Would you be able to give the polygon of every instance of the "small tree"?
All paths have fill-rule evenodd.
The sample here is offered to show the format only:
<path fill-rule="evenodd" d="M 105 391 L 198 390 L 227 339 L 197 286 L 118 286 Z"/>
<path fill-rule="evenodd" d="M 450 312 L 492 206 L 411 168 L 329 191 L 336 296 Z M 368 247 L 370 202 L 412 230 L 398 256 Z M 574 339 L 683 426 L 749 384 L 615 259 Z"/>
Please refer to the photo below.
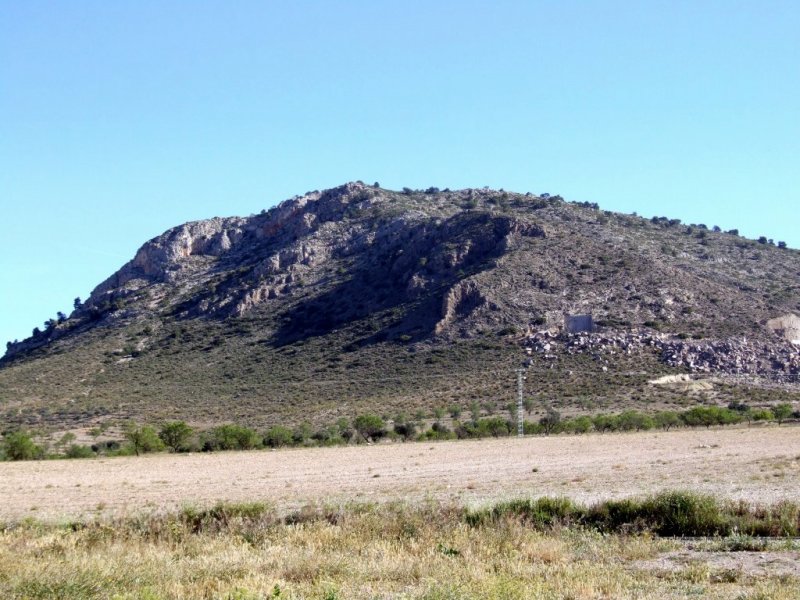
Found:
<path fill-rule="evenodd" d="M 381 437 L 385 434 L 385 423 L 379 416 L 367 413 L 356 417 L 353 424 L 357 432 L 367 441 Z"/>
<path fill-rule="evenodd" d="M 235 424 L 225 424 L 214 428 L 208 432 L 208 437 L 204 444 L 204 450 L 247 450 L 256 448 L 261 445 L 262 439 L 254 430 Z"/>
<path fill-rule="evenodd" d="M 38 459 L 43 457 L 43 449 L 33 442 L 32 438 L 28 433 L 21 431 L 5 434 L 0 447 L 7 460 L 17 461 Z"/>
<path fill-rule="evenodd" d="M 267 430 L 264 439 L 264 444 L 269 447 L 276 448 L 293 445 L 293 431 L 287 427 L 279 425 L 276 425 Z"/>
<path fill-rule="evenodd" d="M 543 427 L 544 432 L 547 436 L 558 427 L 561 421 L 561 416 L 559 412 L 551 408 L 549 408 L 546 415 L 539 420 L 539 424 Z"/>
<path fill-rule="evenodd" d="M 125 436 L 136 456 L 145 453 L 156 452 L 161 450 L 165 447 L 152 426 L 139 426 L 133 425 L 128 427 L 125 432 Z"/>
<path fill-rule="evenodd" d="M 461 416 L 462 410 L 460 406 L 456 404 L 453 404 L 449 406 L 448 411 L 452 419 L 457 419 Z"/>
<path fill-rule="evenodd" d="M 395 421 L 393 428 L 394 432 L 398 435 L 402 437 L 403 441 L 407 441 L 412 439 L 415 437 L 417 430 L 416 424 L 411 421 Z"/>
<path fill-rule="evenodd" d="M 787 403 L 782 403 L 773 407 L 772 412 L 779 425 L 781 425 L 783 421 L 790 417 L 792 414 L 792 406 Z"/>
<path fill-rule="evenodd" d="M 159 433 L 159 437 L 164 444 L 174 452 L 179 452 L 186 449 L 187 443 L 193 432 L 192 428 L 182 421 L 174 421 L 163 424 Z"/>
<path fill-rule="evenodd" d="M 293 442 L 298 445 L 303 445 L 313 434 L 313 429 L 311 425 L 307 422 L 303 422 L 294 429 L 292 434 Z"/>
<path fill-rule="evenodd" d="M 680 423 L 680 419 L 675 411 L 663 411 L 655 414 L 654 419 L 655 425 L 663 430 L 667 431 L 674 426 L 677 427 Z"/>

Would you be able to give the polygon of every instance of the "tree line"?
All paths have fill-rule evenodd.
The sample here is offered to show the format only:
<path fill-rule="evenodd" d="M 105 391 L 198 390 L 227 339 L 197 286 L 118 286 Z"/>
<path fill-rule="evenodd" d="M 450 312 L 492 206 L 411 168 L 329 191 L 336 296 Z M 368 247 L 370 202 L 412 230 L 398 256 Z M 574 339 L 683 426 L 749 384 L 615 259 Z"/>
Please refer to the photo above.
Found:
<path fill-rule="evenodd" d="M 205 452 L 275 448 L 327 446 L 377 442 L 382 440 L 401 441 L 424 441 L 514 436 L 517 431 L 517 421 L 499 416 L 479 417 L 475 412 L 471 420 L 459 421 L 460 411 L 450 411 L 453 420 L 449 426 L 442 421 L 444 409 L 434 411 L 435 421 L 427 426 L 403 414 L 395 416 L 390 423 L 380 416 L 369 413 L 361 414 L 351 421 L 345 418 L 315 430 L 307 422 L 292 428 L 277 424 L 262 432 L 237 424 L 224 424 L 205 430 L 197 430 L 183 421 L 168 421 L 157 426 L 129 423 L 123 428 L 123 439 L 98 442 L 90 445 L 76 444 L 74 434 L 66 434 L 52 449 L 37 443 L 31 433 L 21 430 L 5 433 L 0 441 L 0 460 L 32 460 L 52 458 L 88 458 L 99 455 L 126 456 L 158 452 Z M 741 402 L 732 402 L 728 407 L 710 406 L 696 406 L 683 411 L 665 411 L 645 413 L 634 410 L 563 418 L 558 411 L 551 409 L 537 421 L 522 421 L 525 435 L 583 434 L 592 432 L 643 431 L 658 429 L 665 431 L 680 427 L 706 427 L 758 422 L 776 422 L 780 425 L 788 419 L 800 419 L 800 411 L 794 411 L 789 403 L 777 404 L 770 409 L 750 407 Z"/>

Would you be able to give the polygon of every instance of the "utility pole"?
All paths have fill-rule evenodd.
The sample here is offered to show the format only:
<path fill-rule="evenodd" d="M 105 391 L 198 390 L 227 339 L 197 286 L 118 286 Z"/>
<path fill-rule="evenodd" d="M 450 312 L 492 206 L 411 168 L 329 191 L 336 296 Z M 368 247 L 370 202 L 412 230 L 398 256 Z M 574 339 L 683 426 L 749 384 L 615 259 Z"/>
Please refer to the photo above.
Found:
<path fill-rule="evenodd" d="M 524 437 L 524 413 L 523 390 L 523 384 L 525 369 L 520 368 L 516 369 L 517 377 L 517 429 L 518 437 Z"/>

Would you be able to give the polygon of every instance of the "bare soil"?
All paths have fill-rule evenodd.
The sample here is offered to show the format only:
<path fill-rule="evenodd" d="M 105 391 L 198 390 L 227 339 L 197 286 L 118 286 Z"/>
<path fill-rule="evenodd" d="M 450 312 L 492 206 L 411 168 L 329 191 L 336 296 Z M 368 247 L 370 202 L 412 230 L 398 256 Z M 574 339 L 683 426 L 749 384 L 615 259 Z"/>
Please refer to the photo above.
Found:
<path fill-rule="evenodd" d="M 796 500 L 800 482 L 800 428 L 787 425 L 664 432 L 498 439 L 469 442 L 401 443 L 333 448 L 176 455 L 162 454 L 138 457 L 10 463 L 0 463 L 0 518 L 10 520 L 33 516 L 42 520 L 176 510 L 187 505 L 206 505 L 219 501 L 264 501 L 285 512 L 310 503 L 382 502 L 392 500 L 423 501 L 427 498 L 473 505 L 520 496 L 563 495 L 582 502 L 644 494 L 666 489 L 690 489 L 727 498 L 771 503 L 784 499 Z"/>

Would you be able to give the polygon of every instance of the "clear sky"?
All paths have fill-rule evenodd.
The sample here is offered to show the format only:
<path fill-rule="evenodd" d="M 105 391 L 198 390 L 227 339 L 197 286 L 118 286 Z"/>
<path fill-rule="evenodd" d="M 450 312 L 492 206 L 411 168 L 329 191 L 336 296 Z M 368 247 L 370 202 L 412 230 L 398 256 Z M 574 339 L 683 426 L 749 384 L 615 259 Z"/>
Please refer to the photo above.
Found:
<path fill-rule="evenodd" d="M 359 179 L 387 187 L 490 187 L 559 194 L 570 200 L 598 202 L 602 208 L 647 216 L 662 215 L 800 245 L 800 1 L 482 1 L 460 0 L 246 1 L 76 1 L 0 0 L 0 343 L 22 337 L 90 290 L 128 260 L 144 241 L 183 221 L 255 213 L 287 197 Z"/>

